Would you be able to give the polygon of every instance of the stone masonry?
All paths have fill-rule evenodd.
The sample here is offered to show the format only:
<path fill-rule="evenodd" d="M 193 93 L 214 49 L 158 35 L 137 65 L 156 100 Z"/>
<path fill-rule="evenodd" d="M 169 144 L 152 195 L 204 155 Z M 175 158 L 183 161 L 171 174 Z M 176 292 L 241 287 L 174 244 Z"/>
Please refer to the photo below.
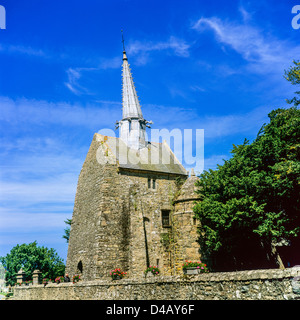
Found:
<path fill-rule="evenodd" d="M 125 278 L 121 280 L 113 281 L 106 280 L 80 281 L 74 284 L 73 283 L 49 284 L 45 287 L 42 285 L 22 286 L 14 288 L 14 294 L 13 299 L 18 300 L 300 300 L 300 280 L 299 282 L 300 268 L 295 268 L 284 269 L 286 270 L 273 269 L 231 272 L 204 274 L 193 276 L 159 276 L 152 278 L 147 278 L 131 279 Z"/>

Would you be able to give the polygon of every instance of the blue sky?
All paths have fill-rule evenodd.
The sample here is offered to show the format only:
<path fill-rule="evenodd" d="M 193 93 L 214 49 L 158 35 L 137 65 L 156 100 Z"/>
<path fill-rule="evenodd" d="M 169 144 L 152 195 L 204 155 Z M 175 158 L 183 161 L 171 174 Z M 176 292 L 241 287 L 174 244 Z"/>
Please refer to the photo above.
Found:
<path fill-rule="evenodd" d="M 103 128 L 114 129 L 114 122 L 121 119 L 121 79 L 122 47 L 120 30 L 124 29 L 126 48 L 145 119 L 154 121 L 153 128 L 205 129 L 205 169 L 213 169 L 225 159 L 229 158 L 232 144 L 241 144 L 245 139 L 253 140 L 262 124 L 267 121 L 267 113 L 277 107 L 286 107 L 285 99 L 293 97 L 294 88 L 282 77 L 284 72 L 300 54 L 300 29 L 294 30 L 291 25 L 293 5 L 300 4 L 294 1 L 263 0 L 259 1 L 150 0 L 73 1 L 43 0 L 0 0 L 0 4 L 6 7 L 6 30 L 0 30 L 0 217 L 0 255 L 6 255 L 15 244 L 27 243 L 37 240 L 38 244 L 56 249 L 59 255 L 66 260 L 67 244 L 62 237 L 66 219 L 71 218 L 79 173 L 94 134 Z"/>

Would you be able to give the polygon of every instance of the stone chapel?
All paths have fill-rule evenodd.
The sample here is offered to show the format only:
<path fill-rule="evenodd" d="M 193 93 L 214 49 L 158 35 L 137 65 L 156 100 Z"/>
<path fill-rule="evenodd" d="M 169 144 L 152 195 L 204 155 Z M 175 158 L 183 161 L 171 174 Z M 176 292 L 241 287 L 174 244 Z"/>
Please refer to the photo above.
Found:
<path fill-rule="evenodd" d="M 192 207 L 198 196 L 195 192 L 195 183 L 198 179 L 193 172 L 189 175 L 165 141 L 161 143 L 146 141 L 146 128 L 153 123 L 144 119 L 130 69 L 126 52 L 124 47 L 122 73 L 122 120 L 116 123 L 120 130 L 119 138 L 106 136 L 95 133 L 79 176 L 72 219 L 66 267 L 66 274 L 80 274 L 84 280 L 104 279 L 110 277 L 109 273 L 112 269 L 120 268 L 127 273 L 127 277 L 140 277 L 144 275 L 144 270 L 150 265 L 158 265 L 162 275 L 175 275 L 182 272 L 182 263 L 186 260 L 199 260 L 200 256 L 197 230 L 199 221 L 194 218 Z"/>

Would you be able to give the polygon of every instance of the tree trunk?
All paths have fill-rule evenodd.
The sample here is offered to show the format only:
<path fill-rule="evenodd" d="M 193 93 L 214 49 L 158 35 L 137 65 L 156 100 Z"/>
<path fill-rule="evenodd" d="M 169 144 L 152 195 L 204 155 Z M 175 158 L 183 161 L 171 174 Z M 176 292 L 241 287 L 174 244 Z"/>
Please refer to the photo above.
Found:
<path fill-rule="evenodd" d="M 278 252 L 274 243 L 272 243 L 271 246 L 271 251 L 273 256 L 274 256 L 276 263 L 279 267 L 279 269 L 285 269 L 283 262 Z"/>

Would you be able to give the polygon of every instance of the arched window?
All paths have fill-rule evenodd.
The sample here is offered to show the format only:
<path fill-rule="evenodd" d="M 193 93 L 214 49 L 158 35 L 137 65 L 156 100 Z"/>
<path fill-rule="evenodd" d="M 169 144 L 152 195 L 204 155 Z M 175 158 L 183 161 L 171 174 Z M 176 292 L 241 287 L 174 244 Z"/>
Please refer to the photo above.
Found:
<path fill-rule="evenodd" d="M 155 189 L 156 189 L 156 179 L 153 179 L 152 182 L 152 188 Z"/>
<path fill-rule="evenodd" d="M 83 272 L 83 266 L 82 261 L 79 261 L 78 265 L 77 266 L 78 271 L 81 273 Z"/>

